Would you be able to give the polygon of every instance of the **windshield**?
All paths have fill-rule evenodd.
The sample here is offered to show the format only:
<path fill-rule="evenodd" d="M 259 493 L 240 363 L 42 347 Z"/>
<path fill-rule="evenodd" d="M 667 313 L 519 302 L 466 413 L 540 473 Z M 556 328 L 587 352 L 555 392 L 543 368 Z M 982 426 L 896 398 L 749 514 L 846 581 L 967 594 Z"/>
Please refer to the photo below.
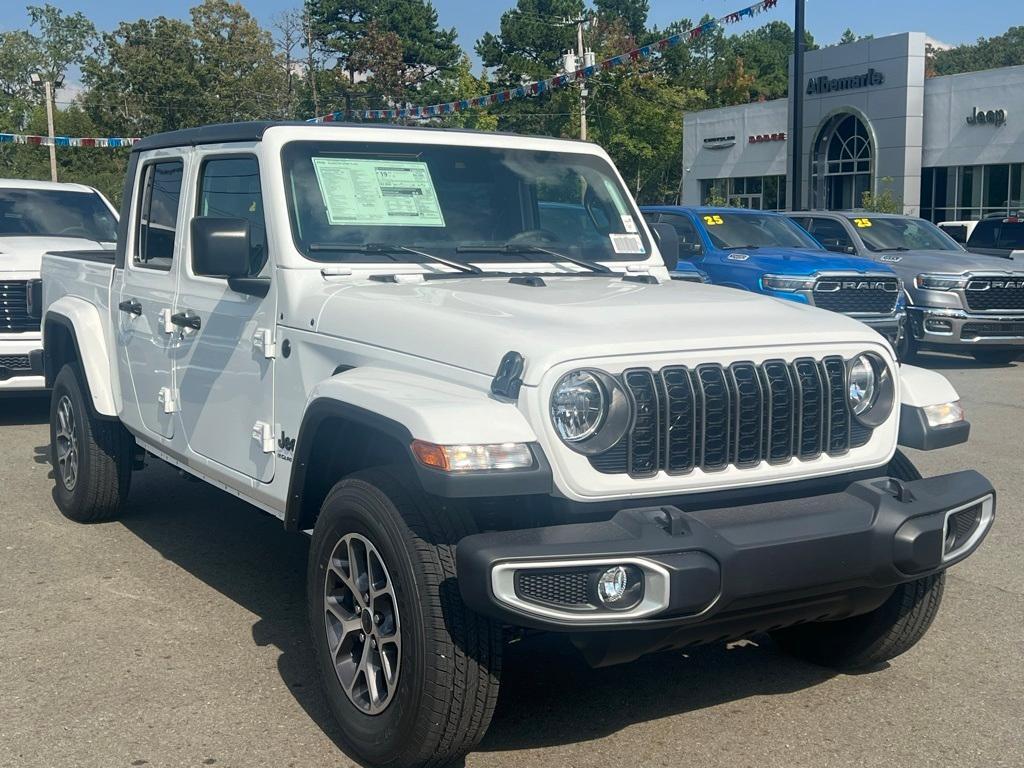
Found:
<path fill-rule="evenodd" d="M 112 242 L 116 240 L 117 220 L 97 193 L 58 190 L 0 189 L 0 236 L 32 236 L 73 237 L 99 241 Z"/>
<path fill-rule="evenodd" d="M 783 247 L 816 250 L 823 250 L 822 246 L 796 224 L 784 216 L 773 214 L 745 213 L 731 213 L 726 211 L 715 213 L 700 213 L 699 215 L 712 242 L 718 249 L 773 247 Z"/>
<path fill-rule="evenodd" d="M 639 227 L 630 201 L 607 162 L 593 155 L 516 149 L 371 142 L 293 142 L 284 147 L 282 155 L 289 211 L 295 244 L 307 257 L 320 261 L 378 262 L 383 261 L 425 262 L 428 257 L 415 251 L 460 262 L 557 262 L 556 254 L 589 261 L 646 260 L 651 246 Z"/>
<path fill-rule="evenodd" d="M 978 223 L 969 240 L 969 246 L 976 247 L 1016 250 L 1024 249 L 1024 221 L 1012 219 L 987 219 Z"/>
<path fill-rule="evenodd" d="M 868 216 L 851 218 L 866 248 L 872 251 L 909 250 L 932 250 L 959 251 L 963 250 L 954 240 L 929 221 L 917 218 L 875 218 Z"/>

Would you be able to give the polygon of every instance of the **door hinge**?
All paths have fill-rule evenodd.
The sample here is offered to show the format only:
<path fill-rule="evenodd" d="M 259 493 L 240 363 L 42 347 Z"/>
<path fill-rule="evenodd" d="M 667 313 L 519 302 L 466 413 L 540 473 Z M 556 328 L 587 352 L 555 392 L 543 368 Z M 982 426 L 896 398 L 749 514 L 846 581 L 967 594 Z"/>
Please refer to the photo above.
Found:
<path fill-rule="evenodd" d="M 169 387 L 162 387 L 159 392 L 158 397 L 158 402 L 162 405 L 164 414 L 170 414 L 179 411 L 176 391 Z"/>
<path fill-rule="evenodd" d="M 276 345 L 273 339 L 273 333 L 271 329 L 259 328 L 256 332 L 253 338 L 253 346 L 257 349 L 261 349 L 265 358 L 271 359 L 276 357 Z"/>
<path fill-rule="evenodd" d="M 252 439 L 258 442 L 263 453 L 273 453 L 276 445 L 273 427 L 269 424 L 258 420 L 254 425 L 252 431 Z"/>

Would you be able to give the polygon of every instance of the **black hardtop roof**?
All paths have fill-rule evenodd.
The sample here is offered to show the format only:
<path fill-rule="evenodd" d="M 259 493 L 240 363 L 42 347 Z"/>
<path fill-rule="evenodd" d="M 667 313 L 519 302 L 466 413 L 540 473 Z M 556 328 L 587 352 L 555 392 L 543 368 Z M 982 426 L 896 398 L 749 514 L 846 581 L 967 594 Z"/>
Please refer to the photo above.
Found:
<path fill-rule="evenodd" d="M 150 135 L 133 145 L 132 152 L 139 152 L 167 148 L 236 142 L 250 142 L 261 141 L 265 132 L 272 127 L 284 126 L 299 127 L 315 127 L 326 132 L 356 128 L 410 129 L 450 133 L 463 133 L 508 136 L 521 136 L 523 135 L 506 132 L 481 131 L 469 129 L 409 126 L 388 124 L 347 123 L 343 122 L 313 123 L 301 121 L 249 121 L 244 122 L 217 124 L 177 130 Z M 580 141 L 575 139 L 562 139 L 558 137 L 540 137 L 557 139 L 561 141 Z"/>

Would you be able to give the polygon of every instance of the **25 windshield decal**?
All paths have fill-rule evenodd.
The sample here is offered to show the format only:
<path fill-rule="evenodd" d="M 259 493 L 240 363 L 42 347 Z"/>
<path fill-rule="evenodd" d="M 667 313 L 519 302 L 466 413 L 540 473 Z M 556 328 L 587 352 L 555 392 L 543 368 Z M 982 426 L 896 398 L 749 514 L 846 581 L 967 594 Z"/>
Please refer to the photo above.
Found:
<path fill-rule="evenodd" d="M 705 215 L 702 217 L 706 225 L 711 226 L 720 225 L 725 223 L 723 219 L 720 215 L 714 214 L 716 215 Z"/>

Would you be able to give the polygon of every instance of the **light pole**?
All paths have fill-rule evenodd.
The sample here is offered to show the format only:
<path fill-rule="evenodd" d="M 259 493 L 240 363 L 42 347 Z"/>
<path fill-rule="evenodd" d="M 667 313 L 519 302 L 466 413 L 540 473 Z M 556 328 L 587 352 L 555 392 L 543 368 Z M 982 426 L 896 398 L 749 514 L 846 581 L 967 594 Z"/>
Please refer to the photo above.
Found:
<path fill-rule="evenodd" d="M 803 121 L 803 95 L 805 32 L 805 0 L 795 0 L 794 49 L 793 77 L 790 91 L 793 107 L 793 125 L 790 138 L 791 158 L 790 175 L 791 197 L 791 210 L 796 211 L 802 210 L 802 143 Z"/>
<path fill-rule="evenodd" d="M 55 138 L 53 114 L 53 102 L 54 90 L 62 85 L 63 81 L 62 77 L 52 80 L 43 78 L 37 73 L 32 73 L 30 77 L 32 87 L 43 88 L 46 106 L 49 142 L 49 150 L 51 181 L 58 181 L 55 146 Z"/>

